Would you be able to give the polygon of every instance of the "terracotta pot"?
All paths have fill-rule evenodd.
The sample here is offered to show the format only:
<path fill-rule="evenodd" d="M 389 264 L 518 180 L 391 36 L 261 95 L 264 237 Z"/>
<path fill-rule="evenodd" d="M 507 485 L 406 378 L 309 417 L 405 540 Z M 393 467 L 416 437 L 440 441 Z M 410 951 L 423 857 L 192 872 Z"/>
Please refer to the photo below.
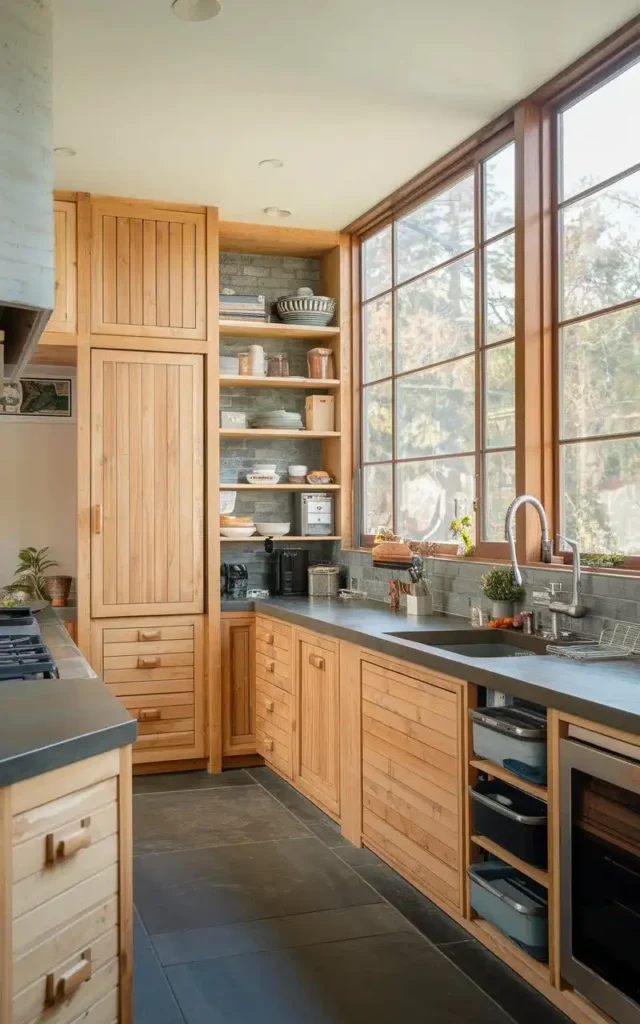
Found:
<path fill-rule="evenodd" d="M 45 576 L 46 586 L 46 591 L 54 607 L 63 607 L 67 605 L 73 577 L 61 575 Z"/>

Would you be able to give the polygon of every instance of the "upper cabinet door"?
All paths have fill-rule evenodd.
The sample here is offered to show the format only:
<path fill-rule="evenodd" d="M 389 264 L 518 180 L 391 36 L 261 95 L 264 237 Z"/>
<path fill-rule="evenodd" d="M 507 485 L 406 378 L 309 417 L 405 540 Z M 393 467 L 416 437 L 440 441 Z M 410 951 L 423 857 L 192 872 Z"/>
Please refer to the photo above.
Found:
<path fill-rule="evenodd" d="M 76 202 L 54 200 L 54 277 L 55 287 L 54 308 L 46 328 L 48 332 L 71 334 L 77 333 L 77 233 Z"/>
<path fill-rule="evenodd" d="M 92 616 L 198 613 L 203 611 L 204 577 L 203 476 L 203 357 L 199 355 L 93 350 L 91 368 L 91 453 L 92 473 L 91 544 Z"/>
<path fill-rule="evenodd" d="M 175 211 L 116 201 L 92 202 L 92 333 L 205 340 L 206 336 L 205 213 Z"/>

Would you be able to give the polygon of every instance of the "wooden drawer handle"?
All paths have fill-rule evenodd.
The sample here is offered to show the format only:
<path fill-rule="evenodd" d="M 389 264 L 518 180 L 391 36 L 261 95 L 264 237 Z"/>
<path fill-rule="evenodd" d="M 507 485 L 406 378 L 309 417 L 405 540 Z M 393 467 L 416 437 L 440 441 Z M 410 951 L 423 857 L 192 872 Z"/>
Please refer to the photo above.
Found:
<path fill-rule="evenodd" d="M 275 637 L 273 633 L 267 633 L 265 636 L 265 643 L 269 644 L 270 645 L 274 645 L 275 643 Z"/>
<path fill-rule="evenodd" d="M 265 668 L 267 672 L 274 673 L 275 671 L 275 663 L 274 661 L 270 661 L 266 663 Z"/>
<path fill-rule="evenodd" d="M 76 965 L 57 977 L 54 972 L 47 975 L 46 982 L 46 1004 L 50 1006 L 60 1003 L 67 999 L 86 981 L 90 980 L 92 975 L 91 950 L 87 949 L 81 954 L 82 958 Z"/>
<path fill-rule="evenodd" d="M 93 506 L 92 514 L 93 518 L 93 530 L 94 534 L 102 534 L 102 524 L 103 520 L 102 511 L 102 507 L 99 503 Z"/>
<path fill-rule="evenodd" d="M 267 739 L 265 742 L 265 749 L 271 753 L 274 749 L 274 741 L 271 739 Z"/>
<path fill-rule="evenodd" d="M 91 844 L 90 817 L 82 820 L 79 828 L 73 831 L 65 833 L 51 833 L 46 835 L 46 860 L 48 864 L 52 865 L 61 860 L 65 860 Z"/>
<path fill-rule="evenodd" d="M 160 663 L 159 657 L 155 656 L 140 656 L 137 663 L 139 668 L 144 669 L 148 669 L 158 667 Z"/>
<path fill-rule="evenodd" d="M 325 659 L 317 655 L 311 654 L 309 657 L 309 664 L 323 671 L 325 667 Z"/>
<path fill-rule="evenodd" d="M 274 701 L 272 700 L 265 700 L 264 705 L 267 712 L 273 712 L 274 708 Z"/>
<path fill-rule="evenodd" d="M 139 710 L 138 719 L 141 722 L 159 720 L 161 717 L 161 711 L 157 708 L 144 708 Z"/>
<path fill-rule="evenodd" d="M 138 630 L 138 640 L 142 642 L 157 641 L 161 639 L 161 634 L 159 629 L 154 630 Z"/>

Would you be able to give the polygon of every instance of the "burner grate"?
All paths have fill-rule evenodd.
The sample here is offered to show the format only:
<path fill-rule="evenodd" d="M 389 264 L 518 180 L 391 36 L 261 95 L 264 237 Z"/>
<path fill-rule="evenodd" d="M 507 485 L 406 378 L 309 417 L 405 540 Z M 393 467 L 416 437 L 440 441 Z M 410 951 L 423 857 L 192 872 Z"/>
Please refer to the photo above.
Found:
<path fill-rule="evenodd" d="M 5 634 L 0 633 L 0 681 L 39 678 L 53 678 L 57 676 L 57 669 L 49 651 L 40 636 L 32 636 Z"/>

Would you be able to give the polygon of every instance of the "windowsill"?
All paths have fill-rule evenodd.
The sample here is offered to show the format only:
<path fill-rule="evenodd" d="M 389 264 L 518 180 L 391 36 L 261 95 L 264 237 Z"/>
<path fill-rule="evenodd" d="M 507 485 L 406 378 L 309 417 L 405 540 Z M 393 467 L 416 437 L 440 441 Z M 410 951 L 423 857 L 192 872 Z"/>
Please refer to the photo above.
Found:
<path fill-rule="evenodd" d="M 493 558 L 482 556 L 464 556 L 440 554 L 425 556 L 437 560 L 452 562 L 469 562 L 477 564 L 493 565 L 510 564 L 510 559 L 497 557 Z M 635 567 L 627 568 L 623 566 L 610 567 L 590 566 L 581 565 L 581 574 L 591 573 L 625 577 L 640 577 L 640 569 Z M 572 565 L 564 563 L 557 555 L 552 563 L 536 562 L 519 563 L 522 569 L 528 568 L 532 569 L 557 570 L 572 573 Z M 346 552 L 371 554 L 372 547 L 348 547 L 344 546 L 340 549 Z"/>

